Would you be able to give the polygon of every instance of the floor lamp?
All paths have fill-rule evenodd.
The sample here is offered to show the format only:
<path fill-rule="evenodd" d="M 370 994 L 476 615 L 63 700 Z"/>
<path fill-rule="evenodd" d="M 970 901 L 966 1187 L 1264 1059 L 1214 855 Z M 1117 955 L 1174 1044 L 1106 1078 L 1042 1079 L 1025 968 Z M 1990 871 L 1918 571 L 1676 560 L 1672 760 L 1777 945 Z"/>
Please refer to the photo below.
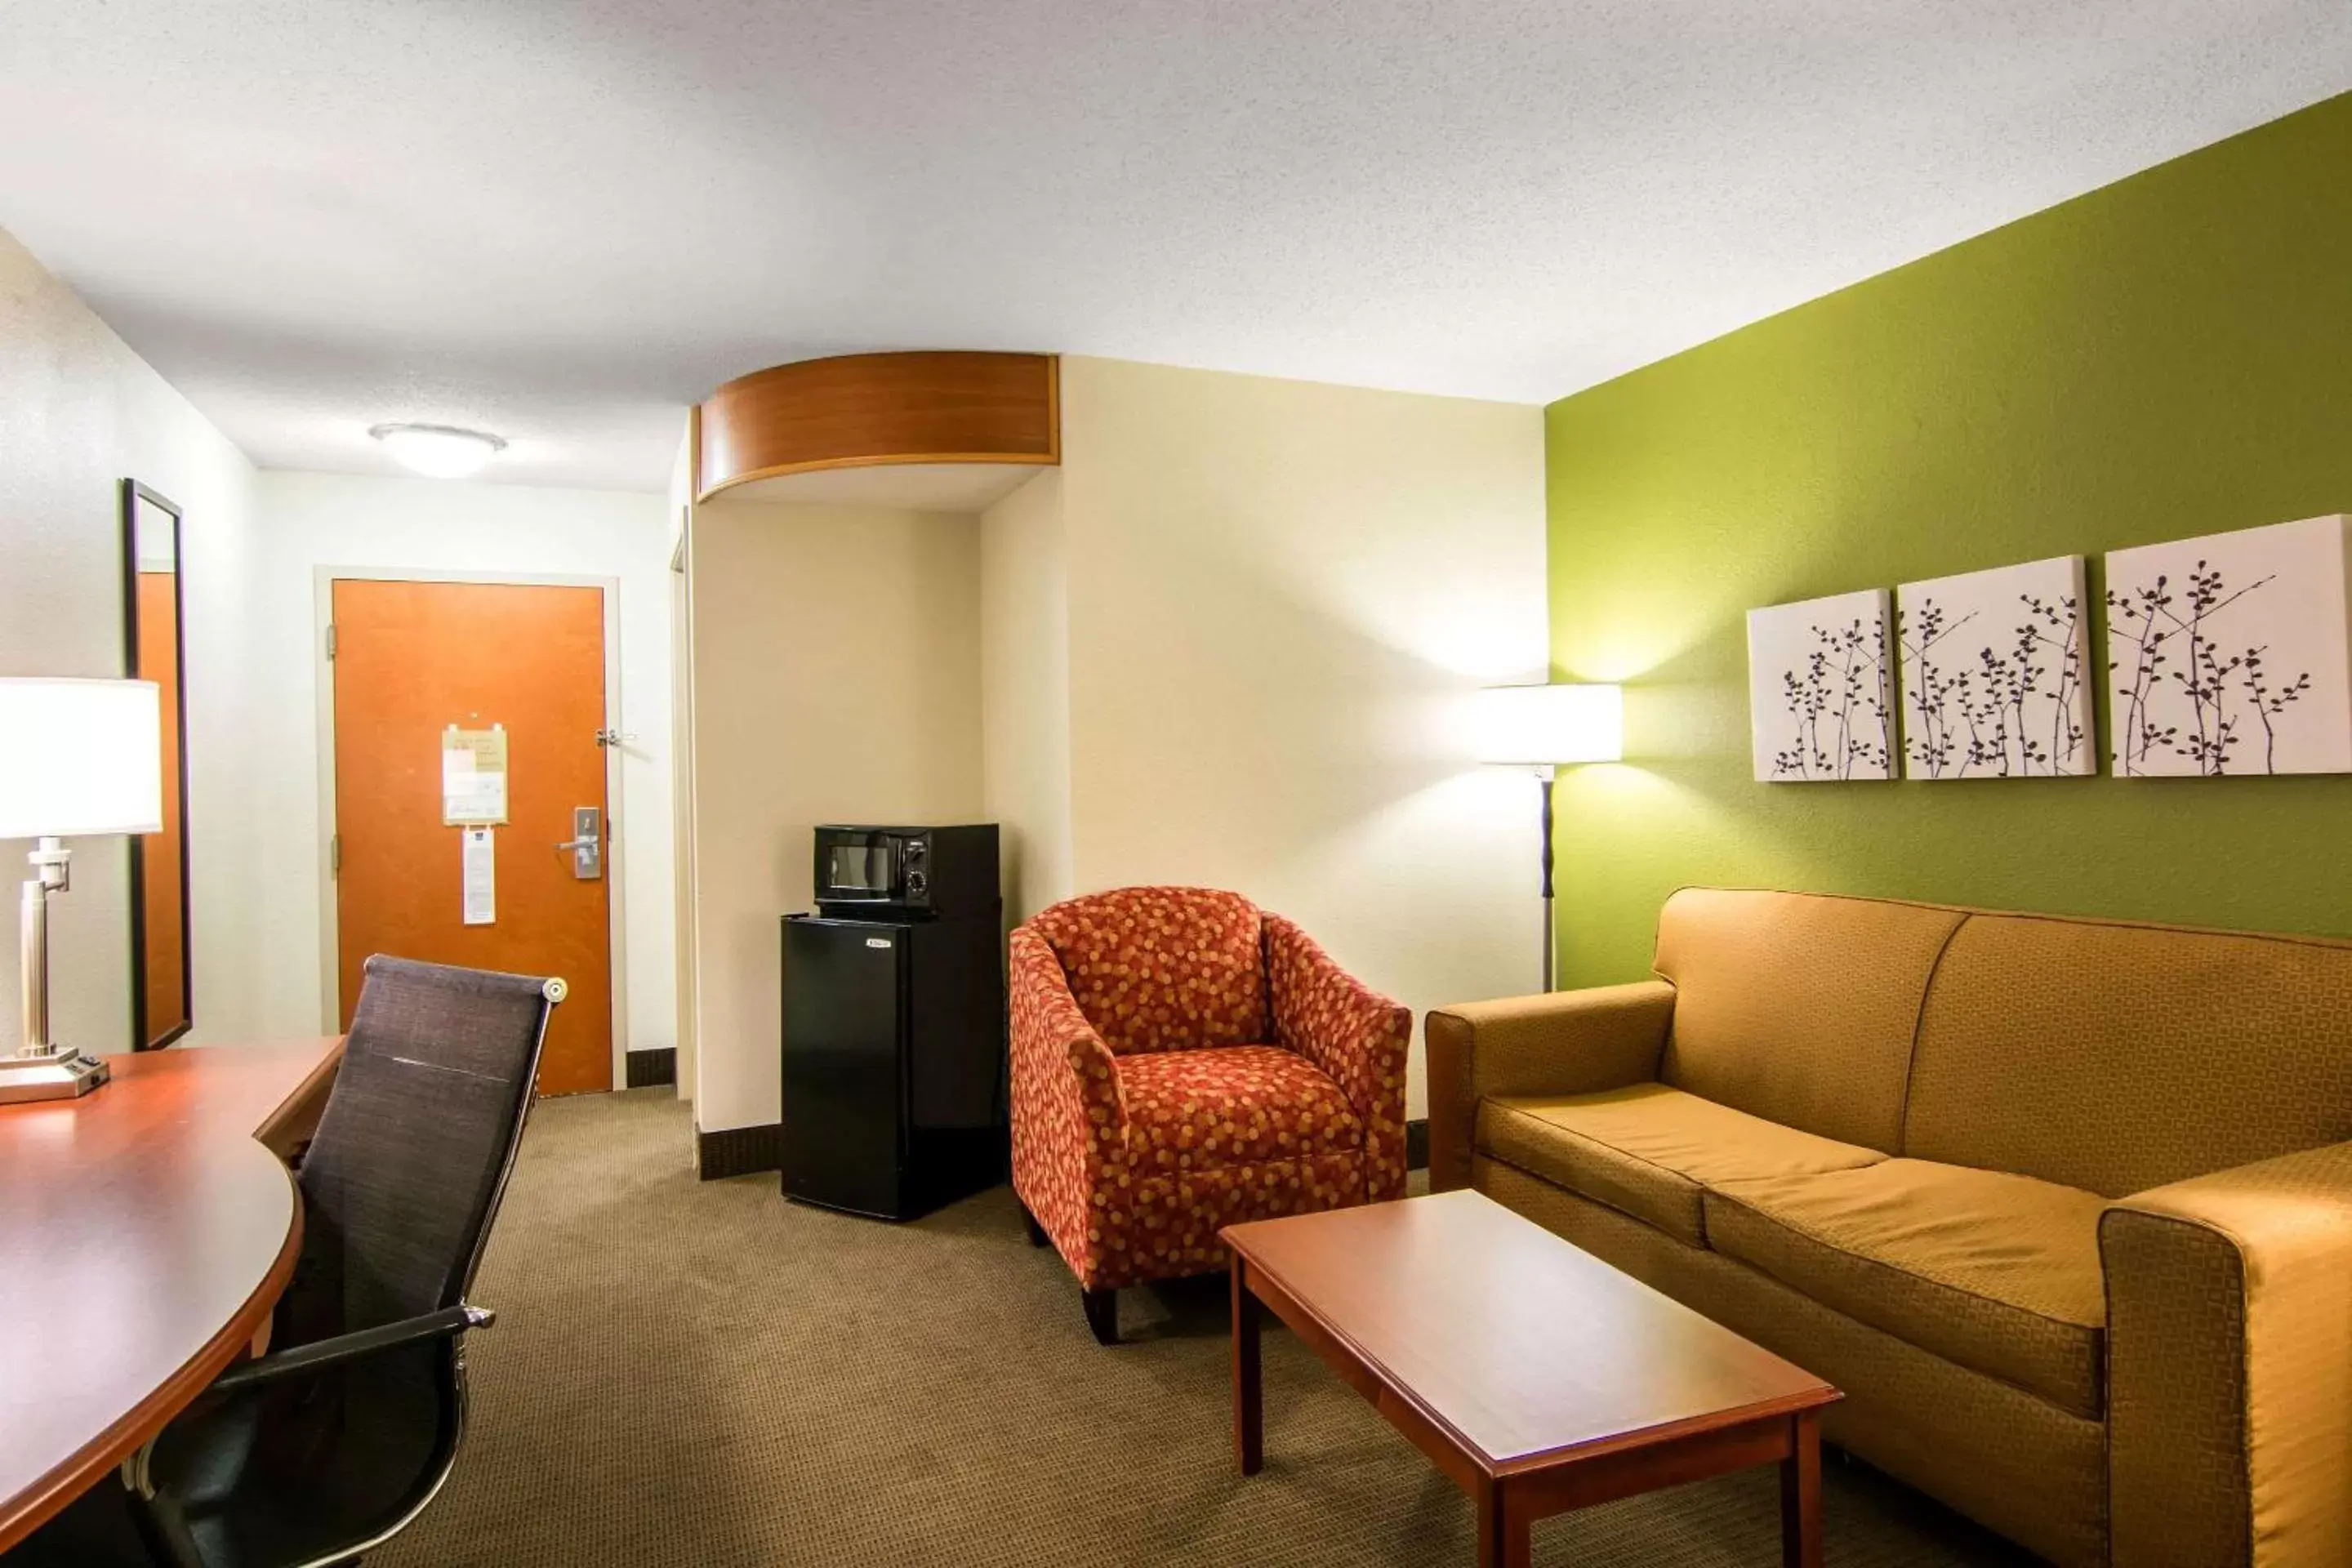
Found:
<path fill-rule="evenodd" d="M 1478 733 L 1479 758 L 1489 763 L 1531 767 L 1541 784 L 1542 990 L 1554 989 L 1556 950 L 1553 872 L 1553 796 L 1556 770 L 1561 764 L 1618 761 L 1622 755 L 1622 688 L 1605 684 L 1549 684 L 1489 688 L 1479 692 Z"/>
<path fill-rule="evenodd" d="M 103 1060 L 50 1038 L 48 900 L 70 887 L 70 855 L 66 837 L 156 832 L 161 826 L 160 700 L 155 683 L 137 680 L 0 678 L 0 839 L 31 839 L 33 876 L 24 883 L 20 915 L 22 1037 L 16 1052 L 0 1055 L 0 1102 L 75 1098 L 105 1083 L 110 1073 Z"/>

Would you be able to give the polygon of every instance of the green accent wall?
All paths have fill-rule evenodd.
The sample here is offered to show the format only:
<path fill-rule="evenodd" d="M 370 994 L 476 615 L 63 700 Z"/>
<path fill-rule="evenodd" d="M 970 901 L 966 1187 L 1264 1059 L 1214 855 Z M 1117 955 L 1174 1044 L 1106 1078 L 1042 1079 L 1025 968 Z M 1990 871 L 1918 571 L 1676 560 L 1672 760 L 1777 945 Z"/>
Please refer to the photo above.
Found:
<path fill-rule="evenodd" d="M 2154 780 L 2089 779 L 1765 785 L 1751 779 L 1744 615 L 1751 607 L 2067 553 L 2089 555 L 2095 607 L 2104 550 L 2352 510 L 2352 94 L 2235 137 L 1556 403 L 1547 410 L 1554 678 L 1626 682 L 1628 764 L 1562 770 L 1558 848 L 1563 984 L 1616 982 L 1646 973 L 1657 907 L 1676 886 L 1697 883 L 1795 888 L 2234 927 L 2352 934 L 2352 776 Z M 2105 766 L 2104 620 L 2093 624 Z"/>

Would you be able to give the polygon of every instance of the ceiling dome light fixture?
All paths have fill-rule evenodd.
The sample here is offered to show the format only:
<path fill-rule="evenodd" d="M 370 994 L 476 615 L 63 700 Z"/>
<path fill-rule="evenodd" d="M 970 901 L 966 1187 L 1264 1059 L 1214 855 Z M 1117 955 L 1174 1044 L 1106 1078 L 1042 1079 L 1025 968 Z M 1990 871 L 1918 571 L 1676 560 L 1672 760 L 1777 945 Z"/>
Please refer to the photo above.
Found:
<path fill-rule="evenodd" d="M 385 423 L 372 427 L 369 433 L 396 461 L 415 472 L 438 478 L 465 478 L 478 471 L 508 444 L 499 436 L 456 427 L 414 423 Z"/>

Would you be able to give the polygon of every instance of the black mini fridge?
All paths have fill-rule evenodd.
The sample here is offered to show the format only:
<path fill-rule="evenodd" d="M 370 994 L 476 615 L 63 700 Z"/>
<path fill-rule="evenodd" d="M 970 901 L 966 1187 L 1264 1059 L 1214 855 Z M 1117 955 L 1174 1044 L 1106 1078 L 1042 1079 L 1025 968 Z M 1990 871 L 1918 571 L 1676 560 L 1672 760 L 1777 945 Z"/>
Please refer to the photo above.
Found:
<path fill-rule="evenodd" d="M 1006 1034 L 1001 916 L 992 908 L 986 915 L 947 920 L 797 914 L 783 918 L 782 1184 L 788 1198 L 893 1221 L 911 1218 L 1003 1180 L 1007 1162 L 1003 1084 Z"/>

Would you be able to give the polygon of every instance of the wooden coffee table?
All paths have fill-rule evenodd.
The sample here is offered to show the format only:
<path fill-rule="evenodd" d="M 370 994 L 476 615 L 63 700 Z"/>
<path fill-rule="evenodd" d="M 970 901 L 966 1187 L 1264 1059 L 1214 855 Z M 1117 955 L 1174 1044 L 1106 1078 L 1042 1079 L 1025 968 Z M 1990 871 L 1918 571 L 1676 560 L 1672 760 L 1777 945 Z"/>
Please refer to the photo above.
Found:
<path fill-rule="evenodd" d="M 1528 1564 L 1533 1520 L 1761 1464 L 1780 1464 L 1784 1564 L 1817 1568 L 1821 1561 L 1819 1411 L 1842 1396 L 1834 1388 L 1475 1192 L 1461 1192 L 1234 1226 L 1221 1233 L 1233 1251 L 1234 1439 L 1242 1472 L 1262 1468 L 1261 1301 L 1466 1491 L 1475 1506 L 1483 1568 Z"/>

